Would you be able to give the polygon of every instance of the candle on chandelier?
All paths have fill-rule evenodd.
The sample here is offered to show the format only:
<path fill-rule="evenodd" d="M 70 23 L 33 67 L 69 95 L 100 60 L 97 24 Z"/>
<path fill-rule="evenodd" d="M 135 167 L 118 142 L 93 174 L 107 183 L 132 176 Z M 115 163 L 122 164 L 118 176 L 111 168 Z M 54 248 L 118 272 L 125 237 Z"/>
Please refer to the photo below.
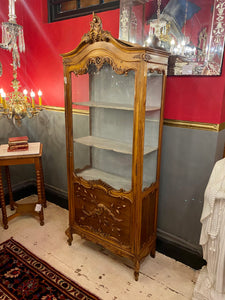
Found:
<path fill-rule="evenodd" d="M 0 102 L 2 105 L 2 93 L 4 92 L 2 88 L 0 90 Z"/>
<path fill-rule="evenodd" d="M 10 20 L 11 18 L 15 18 L 15 4 L 16 0 L 9 0 L 9 16 Z"/>
<path fill-rule="evenodd" d="M 42 97 L 42 91 L 40 90 L 38 91 L 39 101 L 39 105 L 42 106 L 42 100 L 41 95 Z"/>
<path fill-rule="evenodd" d="M 2 89 L 1 95 L 3 104 L 3 108 L 6 109 L 7 107 L 6 106 L 6 102 L 5 97 L 6 99 L 6 94 Z"/>
<path fill-rule="evenodd" d="M 30 94 L 30 95 L 32 99 L 32 107 L 35 108 L 35 99 L 34 101 L 35 94 L 32 90 Z"/>
<path fill-rule="evenodd" d="M 28 92 L 25 88 L 23 91 L 25 101 L 26 100 L 27 102 L 27 96 Z"/>

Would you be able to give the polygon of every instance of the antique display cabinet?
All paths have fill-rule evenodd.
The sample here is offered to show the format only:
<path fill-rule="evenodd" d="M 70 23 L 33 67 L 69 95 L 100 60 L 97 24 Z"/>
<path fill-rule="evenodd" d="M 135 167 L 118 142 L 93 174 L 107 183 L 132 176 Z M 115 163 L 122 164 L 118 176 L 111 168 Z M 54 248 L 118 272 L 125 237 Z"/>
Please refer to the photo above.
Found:
<path fill-rule="evenodd" d="M 138 281 L 140 261 L 149 254 L 154 257 L 156 244 L 157 205 L 158 201 L 160 162 L 163 116 L 163 107 L 165 88 L 168 57 L 168 53 L 160 49 L 154 49 L 146 48 L 113 38 L 109 32 L 103 30 L 101 21 L 98 16 L 93 16 L 90 31 L 84 35 L 76 49 L 62 55 L 64 68 L 65 106 L 66 135 L 67 149 L 68 198 L 69 204 L 69 227 L 66 231 L 70 245 L 75 233 L 88 240 L 101 245 L 116 254 L 130 259 L 134 263 L 134 278 Z"/>

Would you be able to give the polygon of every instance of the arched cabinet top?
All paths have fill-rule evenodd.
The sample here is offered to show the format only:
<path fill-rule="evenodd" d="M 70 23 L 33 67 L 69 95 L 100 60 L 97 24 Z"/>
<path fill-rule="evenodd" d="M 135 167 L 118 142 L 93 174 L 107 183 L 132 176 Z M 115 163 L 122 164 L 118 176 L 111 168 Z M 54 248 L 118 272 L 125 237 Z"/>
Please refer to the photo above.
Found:
<path fill-rule="evenodd" d="M 97 16 L 93 14 L 93 19 L 90 25 L 90 31 L 83 36 L 78 46 L 70 52 L 62 54 L 64 68 L 65 72 L 73 72 L 77 75 L 81 75 L 87 72 L 88 66 L 93 63 L 99 70 L 106 63 L 110 64 L 116 73 L 121 74 L 127 73 L 131 69 L 137 69 L 141 62 L 145 63 L 147 68 L 158 73 L 167 73 L 167 66 L 169 53 L 161 49 L 157 49 L 145 47 L 116 39 L 109 32 L 102 29 L 102 24 L 101 19 Z"/>

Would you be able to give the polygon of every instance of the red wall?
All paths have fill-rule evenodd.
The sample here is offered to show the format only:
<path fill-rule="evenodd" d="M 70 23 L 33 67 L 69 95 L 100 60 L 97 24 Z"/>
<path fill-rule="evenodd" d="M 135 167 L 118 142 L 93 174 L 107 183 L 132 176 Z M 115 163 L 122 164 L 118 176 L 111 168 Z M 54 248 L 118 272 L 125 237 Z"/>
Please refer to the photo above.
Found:
<path fill-rule="evenodd" d="M 22 88 L 29 87 L 36 91 L 40 88 L 43 93 L 43 105 L 64 107 L 63 76 L 63 70 L 61 54 L 69 51 L 75 48 L 79 43 L 81 38 L 90 28 L 91 15 L 48 24 L 47 19 L 47 0 L 17 0 L 16 5 L 17 23 L 23 25 L 25 38 L 26 48 L 25 54 L 21 54 L 21 67 L 18 71 L 18 78 L 21 83 Z M 223 66 L 223 71 L 221 76 L 215 77 L 168 77 L 167 84 L 165 106 L 165 118 L 170 119 L 212 123 L 220 123 L 225 122 L 224 94 L 225 76 L 225 66 Z M 119 27 L 119 10 L 115 10 L 99 14 L 102 20 L 103 25 L 103 29 L 110 31 L 114 37 L 118 37 Z M 0 86 L 7 90 L 12 79 L 12 68 L 8 67 L 11 60 L 11 54 L 4 50 L 0 49 L 0 60 L 3 66 L 3 74 L 0 78 Z M 8 20 L 8 0 L 1 0 L 0 13 L 0 22 Z"/>

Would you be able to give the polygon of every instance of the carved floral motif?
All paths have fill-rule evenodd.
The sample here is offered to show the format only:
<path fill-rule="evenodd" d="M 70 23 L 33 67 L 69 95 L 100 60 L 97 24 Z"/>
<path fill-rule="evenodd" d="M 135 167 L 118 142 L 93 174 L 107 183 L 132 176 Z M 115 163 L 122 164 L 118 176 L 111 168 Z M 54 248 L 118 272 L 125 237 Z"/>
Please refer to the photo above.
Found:
<path fill-rule="evenodd" d="M 151 57 L 149 54 L 144 54 L 143 56 L 143 60 L 147 62 L 150 62 L 152 58 Z"/>
<path fill-rule="evenodd" d="M 82 75 L 88 72 L 88 69 L 89 65 L 94 64 L 96 67 L 98 71 L 102 68 L 104 64 L 109 64 L 115 72 L 116 73 L 120 75 L 125 74 L 126 76 L 131 69 L 123 66 L 118 66 L 114 61 L 114 60 L 109 57 L 101 57 L 97 56 L 99 57 L 93 57 L 88 60 L 86 64 L 86 67 L 73 72 L 76 75 Z M 166 72 L 166 67 L 165 65 L 165 69 L 161 68 L 157 67 L 151 68 L 150 71 L 152 73 L 157 72 L 155 73 L 161 74 L 165 74 Z M 151 58 L 151 56 L 146 54 L 144 54 L 142 58 L 145 61 L 149 62 Z"/>
<path fill-rule="evenodd" d="M 117 66 L 114 61 L 114 60 L 109 57 L 101 57 L 97 56 L 99 57 L 93 57 L 88 60 L 86 64 L 86 67 L 73 72 L 76 75 L 80 75 L 84 74 L 88 72 L 88 66 L 92 64 L 94 64 L 96 67 L 98 71 L 102 68 L 104 64 L 109 64 L 115 72 L 116 73 L 120 75 L 125 74 L 127 74 L 130 69 L 131 68 L 125 68 L 121 66 Z"/>
<path fill-rule="evenodd" d="M 90 189 L 96 189 L 96 188 L 103 191 L 105 194 L 111 197 L 118 198 L 121 200 L 128 200 L 131 204 L 133 201 L 133 195 L 132 191 L 128 191 L 128 192 L 123 189 L 118 190 L 112 189 L 114 188 L 100 179 L 96 180 L 88 180 L 88 181 L 84 179 L 80 176 L 75 176 L 75 179 L 77 183 L 89 190 Z M 79 169 L 75 170 L 79 173 Z"/>
<path fill-rule="evenodd" d="M 107 203 L 107 201 L 104 203 L 99 200 L 94 190 L 90 189 L 86 189 L 85 187 L 78 185 L 74 185 L 76 186 L 74 195 L 76 200 L 80 202 L 79 207 L 80 205 L 81 212 L 77 220 L 80 226 L 88 229 L 93 232 L 97 232 L 99 235 L 115 240 L 121 244 L 121 231 L 123 230 L 124 214 L 127 209 L 127 205 L 124 201 L 117 202 Z"/>

